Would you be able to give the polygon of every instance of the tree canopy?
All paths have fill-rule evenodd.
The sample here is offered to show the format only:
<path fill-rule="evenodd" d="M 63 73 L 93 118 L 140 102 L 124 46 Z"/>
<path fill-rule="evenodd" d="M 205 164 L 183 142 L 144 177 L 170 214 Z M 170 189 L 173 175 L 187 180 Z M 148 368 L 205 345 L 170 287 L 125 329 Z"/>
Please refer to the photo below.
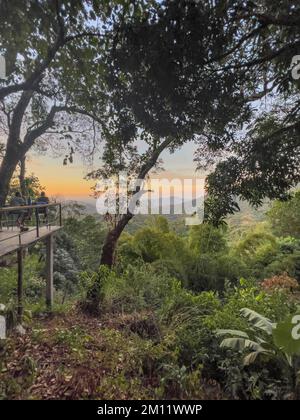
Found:
<path fill-rule="evenodd" d="M 200 143 L 196 158 L 200 169 L 215 163 L 215 169 L 207 179 L 207 189 L 209 196 L 206 205 L 207 219 L 217 223 L 228 214 L 238 210 L 237 197 L 248 200 L 251 204 L 260 205 L 264 197 L 275 198 L 286 198 L 290 188 L 299 182 L 299 79 L 294 79 L 291 64 L 298 51 L 300 12 L 298 2 L 290 0 L 275 2 L 267 0 L 258 2 L 223 1 L 207 2 L 167 0 L 158 4 L 147 20 L 137 20 L 121 26 L 112 55 L 118 68 L 129 76 L 118 82 L 113 76 L 113 83 L 120 92 L 122 84 L 127 87 L 119 98 L 122 104 L 131 104 L 145 125 L 157 128 L 164 134 L 180 133 L 181 140 L 187 136 Z M 142 103 L 137 92 L 142 92 L 147 108 Z M 266 110 L 262 112 L 263 104 Z"/>

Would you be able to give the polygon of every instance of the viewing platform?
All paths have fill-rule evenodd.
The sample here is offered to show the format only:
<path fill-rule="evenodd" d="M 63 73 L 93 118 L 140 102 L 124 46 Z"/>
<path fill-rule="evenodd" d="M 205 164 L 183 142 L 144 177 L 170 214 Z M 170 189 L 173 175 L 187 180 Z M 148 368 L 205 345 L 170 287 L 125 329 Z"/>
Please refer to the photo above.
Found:
<path fill-rule="evenodd" d="M 14 207 L 4 207 L 0 208 L 0 257 L 1 257 L 14 252 L 21 248 L 26 248 L 38 241 L 42 240 L 48 236 L 53 234 L 62 228 L 61 205 L 60 203 L 51 203 L 51 204 Z M 22 232 L 16 225 L 16 219 L 19 214 L 23 214 L 27 214 L 28 224 L 28 231 Z"/>
<path fill-rule="evenodd" d="M 51 308 L 53 301 L 53 256 L 54 236 L 62 227 L 62 209 L 60 203 L 52 203 L 48 204 L 42 204 L 13 207 L 4 207 L 0 208 L 0 259 L 10 254 L 17 253 L 18 267 L 18 285 L 17 289 L 18 305 L 18 316 L 21 323 L 23 309 L 22 305 L 23 285 L 23 266 L 24 250 L 29 247 L 40 241 L 44 241 L 46 248 L 46 300 L 47 306 Z M 22 231 L 18 225 L 17 221 L 20 216 L 24 219 L 24 225 L 27 228 Z"/>
<path fill-rule="evenodd" d="M 59 226 L 52 226 L 48 227 L 44 226 L 40 228 L 39 236 L 38 237 L 35 230 L 29 230 L 28 232 L 24 232 L 20 234 L 20 230 L 17 228 L 13 228 L 8 231 L 0 231 L 0 257 L 16 252 L 20 248 L 27 248 L 35 243 L 40 240 L 42 240 L 48 236 L 53 234 L 62 228 Z"/>

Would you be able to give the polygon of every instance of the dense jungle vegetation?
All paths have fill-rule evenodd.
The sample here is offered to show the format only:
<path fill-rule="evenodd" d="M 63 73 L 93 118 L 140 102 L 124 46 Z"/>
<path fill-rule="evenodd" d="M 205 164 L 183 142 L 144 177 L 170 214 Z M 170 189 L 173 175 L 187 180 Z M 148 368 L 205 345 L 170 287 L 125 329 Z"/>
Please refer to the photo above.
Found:
<path fill-rule="evenodd" d="M 207 223 L 187 228 L 179 217 L 171 221 L 162 216 L 148 216 L 141 225 L 132 223 L 122 236 L 118 247 L 116 264 L 113 270 L 99 266 L 99 253 L 105 237 L 106 225 L 96 216 L 85 214 L 82 206 L 66 205 L 64 213 L 64 229 L 57 238 L 55 253 L 55 310 L 52 316 L 48 315 L 43 300 L 43 246 L 37 246 L 29 251 L 26 261 L 25 287 L 26 305 L 25 317 L 28 333 L 24 336 L 10 338 L 1 355 L 1 398 L 128 398 L 291 399 L 297 394 L 297 357 L 287 358 L 274 339 L 257 321 L 279 323 L 295 312 L 299 299 L 300 265 L 300 230 L 299 219 L 300 193 L 296 192 L 292 200 L 285 203 L 275 202 L 267 206 L 263 216 L 246 206 L 238 219 L 229 217 L 227 226 L 216 228 Z M 0 293 L 2 302 L 9 306 L 13 319 L 16 290 L 16 269 L 13 258 L 6 260 L 7 267 L 0 267 L 1 278 Z M 231 329 L 226 336 L 234 335 L 234 330 L 238 330 L 241 338 L 247 333 L 253 342 L 267 341 L 269 352 L 260 349 L 254 357 L 248 356 L 255 350 L 250 346 L 220 345 L 224 337 L 217 331 Z M 100 312 L 97 318 L 84 315 L 81 308 L 86 299 L 86 290 L 96 281 L 101 302 Z M 244 308 L 258 313 L 254 319 Z"/>
<path fill-rule="evenodd" d="M 42 241 L 22 253 L 18 249 L 19 285 L 24 261 L 24 317 L 19 303 L 19 319 L 24 325 L 16 325 L 17 270 L 15 257 L 2 246 L 0 266 L 0 328 L 6 320 L 10 331 L 8 338 L 0 341 L 0 399 L 264 399 L 300 399 L 300 317 L 299 310 L 300 254 L 300 0 L 0 0 L 0 214 L 17 212 L 15 231 L 27 232 L 24 212 L 19 209 L 4 209 L 14 197 L 17 208 L 35 200 L 62 190 L 66 197 L 80 196 L 89 180 L 94 198 L 100 198 L 108 191 L 107 180 L 112 181 L 118 193 L 123 187 L 131 205 L 123 209 L 119 197 L 115 211 L 99 217 L 75 203 L 64 203 L 63 228 L 57 233 L 54 257 L 55 306 L 49 311 L 52 297 L 48 294 L 48 308 L 44 307 L 45 280 L 52 281 L 52 238 L 45 251 Z M 174 215 L 150 217 L 136 216 L 143 194 L 149 191 L 147 183 L 164 168 L 184 179 L 191 174 L 204 179 L 204 210 L 200 225 L 187 227 L 182 218 Z M 32 158 L 45 176 L 45 189 L 40 185 L 39 174 L 32 175 Z M 186 170 L 178 170 L 180 153 Z M 81 186 L 72 176 L 80 172 Z M 172 161 L 167 169 L 163 159 Z M 49 264 L 45 274 L 45 258 Z M 38 166 L 40 158 L 46 164 Z"/>

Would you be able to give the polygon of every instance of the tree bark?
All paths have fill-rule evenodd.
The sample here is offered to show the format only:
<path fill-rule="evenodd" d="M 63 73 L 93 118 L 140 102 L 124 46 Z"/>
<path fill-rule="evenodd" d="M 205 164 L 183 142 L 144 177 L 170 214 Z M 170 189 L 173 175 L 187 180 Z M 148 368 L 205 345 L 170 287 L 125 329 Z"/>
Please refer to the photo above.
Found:
<path fill-rule="evenodd" d="M 5 154 L 0 167 L 0 206 L 4 206 L 9 190 L 10 182 L 14 172 L 19 162 L 25 155 L 27 150 L 24 147 L 20 140 L 21 128 L 24 115 L 33 95 L 33 91 L 23 92 L 14 110 L 10 125 Z"/>
<path fill-rule="evenodd" d="M 118 240 L 121 234 L 129 221 L 134 215 L 129 212 L 122 216 L 115 228 L 110 231 L 107 235 L 105 241 L 102 251 L 100 265 L 106 266 L 110 268 L 114 265 L 116 248 Z M 103 297 L 102 288 L 102 279 L 98 277 L 101 275 L 99 271 L 97 278 L 91 286 L 87 291 L 86 299 L 81 303 L 81 309 L 91 315 L 98 316 L 101 312 L 101 308 L 100 308 Z"/>
<path fill-rule="evenodd" d="M 100 265 L 107 265 L 110 269 L 114 265 L 115 259 L 115 255 L 117 243 L 122 233 L 126 226 L 133 216 L 134 215 L 130 213 L 126 213 L 120 220 L 114 229 L 113 229 L 107 234 L 102 250 Z"/>
<path fill-rule="evenodd" d="M 26 181 L 25 176 L 26 178 L 26 156 L 23 156 L 20 161 L 20 172 L 19 176 L 20 186 L 21 193 L 23 198 L 25 199 L 27 195 Z"/>
<path fill-rule="evenodd" d="M 21 152 L 19 147 L 14 143 L 11 147 L 8 141 L 7 149 L 1 164 L 0 169 L 0 207 L 4 206 L 6 202 L 7 196 L 9 192 L 10 182 L 17 166 L 21 158 Z"/>

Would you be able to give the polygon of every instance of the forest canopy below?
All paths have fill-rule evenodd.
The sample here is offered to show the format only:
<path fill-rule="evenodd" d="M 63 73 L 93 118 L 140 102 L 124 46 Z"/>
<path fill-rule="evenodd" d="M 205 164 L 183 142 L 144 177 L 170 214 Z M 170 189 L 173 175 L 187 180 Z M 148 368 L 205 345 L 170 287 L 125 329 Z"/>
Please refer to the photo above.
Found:
<path fill-rule="evenodd" d="M 2 398 L 97 398 L 109 399 L 148 398 L 270 399 L 293 398 L 297 389 L 294 362 L 289 364 L 285 354 L 277 347 L 273 337 L 258 329 L 251 329 L 243 308 L 258 312 L 257 316 L 279 324 L 296 311 L 299 300 L 300 268 L 300 231 L 299 216 L 300 196 L 298 191 L 290 202 L 285 203 L 275 202 L 259 213 L 246 206 L 241 213 L 240 221 L 228 219 L 228 226 L 216 227 L 206 224 L 187 228 L 180 217 L 170 220 L 162 216 L 150 216 L 142 221 L 132 222 L 119 240 L 115 269 L 99 268 L 99 256 L 108 226 L 98 216 L 86 215 L 80 205 L 68 204 L 64 210 L 64 230 L 57 236 L 54 267 L 55 297 L 54 315 L 49 318 L 44 303 L 43 259 L 44 249 L 40 246 L 30 249 L 25 265 L 25 317 L 28 330 L 27 335 L 10 339 L 7 352 L 1 355 L 4 369 L 0 376 Z M 215 331 L 228 328 L 230 335 L 237 329 L 242 336 L 246 333 L 254 340 L 267 340 L 271 353 L 259 354 L 250 361 L 244 360 L 251 349 L 219 347 L 222 340 Z M 16 271 L 13 258 L 0 271 L 1 278 L 0 289 L 1 302 L 7 305 L 13 316 L 16 288 Z M 86 290 L 96 282 L 100 298 L 100 312 L 97 318 L 85 317 L 80 307 L 86 303 Z"/>

